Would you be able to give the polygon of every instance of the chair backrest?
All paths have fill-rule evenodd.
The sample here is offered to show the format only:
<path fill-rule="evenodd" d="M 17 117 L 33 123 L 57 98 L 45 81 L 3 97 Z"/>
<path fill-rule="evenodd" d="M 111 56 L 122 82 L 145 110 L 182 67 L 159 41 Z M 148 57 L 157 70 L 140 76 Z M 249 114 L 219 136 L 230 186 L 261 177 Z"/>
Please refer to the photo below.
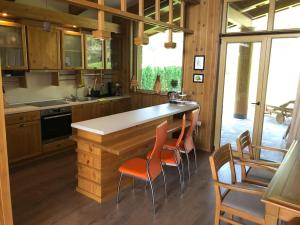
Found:
<path fill-rule="evenodd" d="M 219 182 L 219 177 L 218 172 L 225 164 L 229 163 L 230 170 L 231 182 L 234 183 L 236 182 L 236 175 L 235 170 L 232 153 L 232 149 L 230 144 L 226 144 L 215 151 L 209 158 L 212 174 L 212 176 L 213 180 Z M 216 198 L 217 201 L 221 202 L 222 198 L 221 190 L 219 186 L 220 185 L 214 184 L 215 188 Z"/>
<path fill-rule="evenodd" d="M 199 108 L 193 111 L 192 112 L 191 120 L 191 124 L 189 128 L 185 137 L 184 143 L 185 147 L 185 150 L 188 151 L 192 150 L 195 146 L 194 147 L 193 137 L 193 133 L 196 127 L 198 119 L 199 113 Z"/>
<path fill-rule="evenodd" d="M 182 120 L 182 122 L 181 131 L 176 143 L 176 147 L 179 147 L 183 139 L 185 131 L 186 123 L 186 116 L 184 113 Z"/>
<path fill-rule="evenodd" d="M 236 140 L 237 148 L 238 153 L 241 160 L 245 158 L 244 154 L 247 153 L 249 154 L 250 158 L 250 159 L 254 159 L 254 155 L 251 138 L 249 130 L 247 130 L 241 134 Z"/>
<path fill-rule="evenodd" d="M 150 176 L 151 177 L 155 177 L 159 174 L 161 173 L 161 162 L 160 158 L 161 154 L 161 149 L 162 151 L 163 147 L 167 140 L 167 134 L 168 136 L 167 129 L 167 121 L 164 121 L 164 122 L 157 126 L 156 129 L 156 138 L 154 147 L 151 151 L 147 158 L 147 170 Z"/>

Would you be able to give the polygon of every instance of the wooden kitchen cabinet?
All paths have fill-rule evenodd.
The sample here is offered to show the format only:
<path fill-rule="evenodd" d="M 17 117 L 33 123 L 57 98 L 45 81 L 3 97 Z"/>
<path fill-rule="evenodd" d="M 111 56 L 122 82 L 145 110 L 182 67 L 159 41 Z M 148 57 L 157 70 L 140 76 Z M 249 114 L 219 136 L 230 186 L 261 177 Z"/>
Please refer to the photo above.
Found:
<path fill-rule="evenodd" d="M 26 34 L 25 30 L 25 26 L 17 23 L 6 21 L 0 21 L 0 57 L 1 61 L 2 69 L 9 70 L 23 70 L 28 69 L 27 57 Z"/>
<path fill-rule="evenodd" d="M 42 27 L 34 26 L 27 26 L 28 53 L 29 61 L 29 69 L 41 69 L 39 70 L 48 69 L 61 69 L 60 56 L 60 35 L 59 31 L 53 28 L 48 32 L 43 30 Z"/>
<path fill-rule="evenodd" d="M 84 44 L 83 38 L 83 34 L 77 32 L 69 31 L 64 31 L 63 30 L 61 39 L 62 43 L 62 59 L 63 69 L 83 69 L 84 67 L 84 53 L 83 48 Z"/>
<path fill-rule="evenodd" d="M 41 154 L 41 130 L 40 119 L 35 121 L 27 122 L 23 123 L 11 124 L 6 126 L 7 138 L 8 154 L 9 162 L 14 162 L 34 156 Z"/>
<path fill-rule="evenodd" d="M 100 69 L 104 69 L 104 44 L 103 40 L 93 38 L 93 36 L 91 35 L 85 35 L 85 68 L 88 69 L 95 69 L 93 70 Z"/>

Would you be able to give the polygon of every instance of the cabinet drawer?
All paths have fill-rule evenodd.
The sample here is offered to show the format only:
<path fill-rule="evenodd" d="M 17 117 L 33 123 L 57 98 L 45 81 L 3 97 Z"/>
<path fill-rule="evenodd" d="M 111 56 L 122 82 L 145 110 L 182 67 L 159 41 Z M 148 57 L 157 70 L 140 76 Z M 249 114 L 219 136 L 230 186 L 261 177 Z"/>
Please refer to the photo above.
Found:
<path fill-rule="evenodd" d="M 82 151 L 78 150 L 78 162 L 89 167 L 100 170 L 101 168 L 101 162 L 100 157 L 96 157 L 88 153 L 86 153 Z"/>
<path fill-rule="evenodd" d="M 88 152 L 96 155 L 100 155 L 101 153 L 101 149 L 93 144 L 90 144 L 86 142 L 82 141 L 78 141 L 77 146 L 78 149 L 82 151 Z"/>
<path fill-rule="evenodd" d="M 12 114 L 6 115 L 6 124 L 8 125 L 21 123 L 33 121 L 40 120 L 40 112 L 38 111 L 33 111 L 35 112 L 22 113 Z"/>
<path fill-rule="evenodd" d="M 45 144 L 43 144 L 43 152 L 49 152 L 61 150 L 68 148 L 71 148 L 73 145 L 75 148 L 75 142 L 73 140 L 67 139 L 62 139 L 64 140 L 60 140 L 52 142 Z"/>
<path fill-rule="evenodd" d="M 82 177 L 95 182 L 99 184 L 100 184 L 100 171 L 98 171 L 94 169 L 88 167 L 81 164 L 77 164 L 77 168 L 78 176 Z"/>

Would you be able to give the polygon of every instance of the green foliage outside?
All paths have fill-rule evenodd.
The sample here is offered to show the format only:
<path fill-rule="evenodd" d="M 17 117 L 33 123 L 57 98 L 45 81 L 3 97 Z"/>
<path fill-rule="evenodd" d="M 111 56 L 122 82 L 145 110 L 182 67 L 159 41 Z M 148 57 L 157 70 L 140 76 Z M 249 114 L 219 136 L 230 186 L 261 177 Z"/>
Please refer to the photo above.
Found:
<path fill-rule="evenodd" d="M 161 85 L 162 92 L 175 91 L 181 92 L 182 78 L 182 67 L 178 66 L 160 67 L 154 67 L 148 66 L 142 69 L 142 74 L 140 88 L 143 90 L 153 90 L 154 85 L 157 75 L 160 75 Z M 173 80 L 177 80 L 178 84 L 176 88 L 172 87 L 171 82 Z"/>

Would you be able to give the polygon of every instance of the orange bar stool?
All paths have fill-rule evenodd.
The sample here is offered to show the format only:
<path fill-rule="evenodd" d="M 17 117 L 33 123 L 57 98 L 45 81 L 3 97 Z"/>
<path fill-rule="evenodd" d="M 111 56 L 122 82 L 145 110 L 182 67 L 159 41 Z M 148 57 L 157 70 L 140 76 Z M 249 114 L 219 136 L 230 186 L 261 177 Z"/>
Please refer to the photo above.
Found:
<path fill-rule="evenodd" d="M 196 128 L 199 114 L 199 108 L 193 111 L 192 110 L 191 124 L 185 136 L 184 141 L 184 148 L 180 148 L 180 152 L 186 155 L 188 164 L 188 169 L 189 181 L 190 179 L 190 166 L 189 153 L 192 151 L 194 151 L 195 163 L 195 167 L 197 170 L 197 157 L 195 145 L 193 139 L 193 134 Z"/>
<path fill-rule="evenodd" d="M 186 124 L 186 115 L 184 114 L 182 119 L 182 123 L 180 135 L 179 135 L 178 139 L 168 139 L 161 154 L 161 161 L 163 165 L 177 167 L 179 175 L 179 179 L 182 192 L 184 183 L 183 171 L 184 171 L 180 150 L 184 148 L 183 138 L 184 136 Z"/>
<path fill-rule="evenodd" d="M 160 159 L 161 151 L 167 139 L 167 121 L 166 121 L 156 127 L 156 139 L 155 144 L 153 150 L 148 153 L 147 159 L 138 158 L 134 158 L 124 162 L 119 168 L 120 178 L 118 186 L 117 203 L 119 203 L 120 188 L 123 175 L 129 176 L 135 178 L 145 181 L 150 184 L 152 195 L 152 202 L 155 214 L 155 198 L 153 186 L 154 181 L 158 176 L 162 174 L 164 180 L 165 190 L 166 192 L 166 179 Z"/>

